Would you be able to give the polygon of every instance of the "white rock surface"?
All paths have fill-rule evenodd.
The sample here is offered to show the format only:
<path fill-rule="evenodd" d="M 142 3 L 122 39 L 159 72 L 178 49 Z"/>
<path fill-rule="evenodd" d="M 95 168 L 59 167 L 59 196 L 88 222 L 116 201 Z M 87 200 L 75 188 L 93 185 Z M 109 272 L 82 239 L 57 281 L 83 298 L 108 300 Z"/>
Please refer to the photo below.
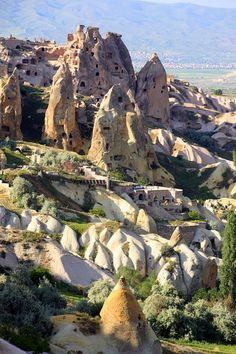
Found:
<path fill-rule="evenodd" d="M 63 232 L 62 238 L 61 238 L 60 242 L 65 251 L 76 253 L 78 252 L 80 247 L 79 244 L 76 232 L 73 230 L 67 225 L 65 225 Z"/>
<path fill-rule="evenodd" d="M 0 338 L 0 354 L 28 354 L 24 351 L 23 351 L 15 346 Z"/>

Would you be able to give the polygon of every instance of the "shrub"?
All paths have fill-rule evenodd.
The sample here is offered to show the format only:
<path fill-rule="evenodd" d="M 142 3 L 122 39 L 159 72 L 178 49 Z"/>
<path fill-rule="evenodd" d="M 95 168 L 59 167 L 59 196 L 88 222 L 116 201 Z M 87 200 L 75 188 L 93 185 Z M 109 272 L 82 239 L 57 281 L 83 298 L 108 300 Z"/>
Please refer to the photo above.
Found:
<path fill-rule="evenodd" d="M 35 290 L 35 294 L 40 303 L 49 309 L 48 311 L 50 315 L 53 315 L 57 313 L 58 309 L 62 309 L 66 307 L 67 304 L 65 298 L 61 297 L 57 290 L 49 281 L 49 280 L 45 278 L 45 279 L 41 280 L 39 285 L 37 289 Z"/>
<path fill-rule="evenodd" d="M 111 282 L 107 280 L 98 280 L 92 284 L 88 291 L 88 298 L 90 303 L 95 304 L 103 304 L 106 299 L 110 293 L 113 287 Z"/>
<path fill-rule="evenodd" d="M 167 243 L 165 244 L 161 247 L 161 255 L 166 257 L 170 257 L 174 255 L 175 253 L 174 248 Z"/>
<path fill-rule="evenodd" d="M 100 303 L 94 304 L 90 302 L 86 299 L 82 299 L 76 306 L 76 310 L 83 313 L 87 313 L 89 315 L 94 317 L 99 315 L 99 314 L 101 310 L 102 306 Z"/>
<path fill-rule="evenodd" d="M 90 192 L 91 191 L 86 190 L 84 194 L 83 205 L 83 209 L 85 212 L 89 212 L 93 207 L 95 203 L 95 201 Z"/>
<path fill-rule="evenodd" d="M 121 266 L 115 276 L 116 281 L 117 280 L 121 277 L 125 277 L 126 280 L 129 285 L 134 289 L 138 286 L 142 279 L 142 277 L 140 273 L 136 270 L 128 267 L 125 267 Z"/>
<path fill-rule="evenodd" d="M 50 200 L 46 199 L 43 204 L 42 209 L 41 207 L 40 213 L 47 215 L 52 215 L 50 216 L 57 217 L 58 215 L 58 210 L 56 206 L 55 202 L 54 202 Z"/>
<path fill-rule="evenodd" d="M 36 353 L 49 352 L 50 350 L 48 339 L 40 335 L 36 329 L 31 326 L 25 326 L 16 331 L 7 327 L 8 326 L 0 326 L 0 337 L 10 341 L 13 344 L 22 349 L 27 351 L 29 350 L 34 353 Z"/>
<path fill-rule="evenodd" d="M 213 95 L 221 95 L 219 96 L 223 95 L 223 90 L 221 89 L 215 89 L 213 93 L 215 94 Z"/>
<path fill-rule="evenodd" d="M 26 208 L 30 207 L 34 208 L 36 203 L 36 196 L 34 192 L 33 191 L 33 187 L 31 183 L 24 178 L 19 176 L 14 179 L 12 188 L 10 192 L 10 198 L 14 204 L 15 203 L 18 207 Z"/>
<path fill-rule="evenodd" d="M 53 277 L 47 269 L 40 265 L 31 269 L 30 270 L 30 278 L 35 285 L 38 286 L 43 279 L 47 279 L 52 283 L 54 282 L 54 278 Z"/>
<path fill-rule="evenodd" d="M 223 340 L 227 342 L 235 343 L 236 341 L 236 315 L 228 310 L 227 309 L 223 304 L 219 303 L 218 303 L 212 308 L 211 312 L 213 315 L 213 325 L 218 333 L 218 336 L 219 334 L 221 340 Z"/>
<path fill-rule="evenodd" d="M 188 219 L 190 220 L 199 221 L 203 220 L 203 219 L 199 213 L 193 210 L 194 211 L 189 211 L 188 214 Z"/>
<path fill-rule="evenodd" d="M 0 143 L 0 148 L 7 148 L 11 150 L 12 151 L 14 151 L 16 148 L 16 142 L 14 140 L 10 140 L 8 136 L 5 140 L 1 140 Z"/>
<path fill-rule="evenodd" d="M 101 208 L 94 208 L 89 211 L 92 215 L 100 217 L 106 217 L 106 215 L 103 209 Z"/>
<path fill-rule="evenodd" d="M 157 275 L 155 271 L 152 271 L 142 282 L 138 284 L 135 290 L 136 290 L 136 295 L 143 300 L 145 300 L 151 293 L 153 285 L 156 284 L 157 280 Z"/>

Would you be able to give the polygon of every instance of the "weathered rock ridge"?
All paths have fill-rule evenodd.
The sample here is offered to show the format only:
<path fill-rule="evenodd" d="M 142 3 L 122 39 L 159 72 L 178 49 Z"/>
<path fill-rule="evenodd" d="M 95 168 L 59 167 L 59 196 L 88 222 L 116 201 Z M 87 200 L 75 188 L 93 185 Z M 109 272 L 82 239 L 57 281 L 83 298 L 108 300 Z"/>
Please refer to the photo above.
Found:
<path fill-rule="evenodd" d="M 139 106 L 146 120 L 151 120 L 152 124 L 156 125 L 156 122 L 162 123 L 168 126 L 170 120 L 169 97 L 166 72 L 161 62 L 156 53 L 154 53 L 150 59 L 143 68 L 139 71 L 137 78 L 136 99 Z"/>
<path fill-rule="evenodd" d="M 105 170 L 115 170 L 121 167 L 125 169 L 127 174 L 134 178 L 136 174 L 145 178 L 152 182 L 165 183 L 165 185 L 170 185 L 174 182 L 172 178 L 159 164 L 142 121 L 142 116 L 133 96 L 130 90 L 127 94 L 121 85 L 115 85 L 109 91 L 104 98 L 95 119 L 91 147 L 88 156 L 94 163 Z"/>
<path fill-rule="evenodd" d="M 0 137 L 2 138 L 9 137 L 13 139 L 21 139 L 22 137 L 20 126 L 22 117 L 21 106 L 21 96 L 17 70 L 15 69 L 12 74 L 7 78 L 4 77 L 0 82 Z"/>
<path fill-rule="evenodd" d="M 53 79 L 53 82 L 51 90 L 49 103 L 45 117 L 45 122 L 44 137 L 49 140 L 50 144 L 56 147 L 79 152 L 82 145 L 82 142 L 80 136 L 80 132 L 76 121 L 75 114 L 74 92 L 72 78 L 68 65 L 63 63 L 60 67 Z"/>
<path fill-rule="evenodd" d="M 75 77 L 75 83 L 77 92 L 87 96 L 93 95 L 99 102 L 111 87 L 115 84 L 121 83 L 128 88 L 134 88 L 135 82 L 135 76 L 130 54 L 123 42 L 120 35 L 114 33 L 108 32 L 105 39 L 100 35 L 98 27 L 88 27 L 86 32 L 84 32 L 84 26 L 79 25 L 75 33 L 67 35 L 67 49 L 64 56 L 64 60 L 68 63 L 72 72 Z"/>

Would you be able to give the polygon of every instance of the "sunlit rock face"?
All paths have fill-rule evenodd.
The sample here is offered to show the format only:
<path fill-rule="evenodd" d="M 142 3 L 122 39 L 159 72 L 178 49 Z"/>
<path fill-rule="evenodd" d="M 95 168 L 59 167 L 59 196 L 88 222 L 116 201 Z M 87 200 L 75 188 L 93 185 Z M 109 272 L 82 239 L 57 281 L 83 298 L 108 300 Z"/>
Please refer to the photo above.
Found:
<path fill-rule="evenodd" d="M 22 116 L 21 107 L 21 96 L 19 82 L 16 68 L 11 75 L 7 78 L 3 78 L 0 82 L 0 137 L 4 138 L 8 137 L 14 139 L 21 139 L 22 137 L 20 128 Z"/>
<path fill-rule="evenodd" d="M 84 95 L 89 96 L 93 95 L 100 102 L 104 96 L 111 87 L 115 84 L 121 83 L 128 88 L 134 88 L 135 84 L 135 75 L 130 55 L 128 50 L 121 39 L 121 35 L 109 32 L 107 33 L 105 39 L 100 35 L 98 27 L 88 27 L 86 32 L 84 32 L 84 26 L 79 25 L 75 33 L 67 35 L 67 49 L 64 56 L 64 60 L 68 63 L 75 79 L 76 91 Z"/>
<path fill-rule="evenodd" d="M 80 136 L 80 132 L 76 121 L 75 114 L 74 91 L 71 73 L 67 64 L 63 63 L 58 70 L 53 79 L 53 82 L 50 94 L 49 104 L 46 112 L 45 119 L 44 138 L 49 140 L 50 145 L 67 150 L 79 152 L 82 145 L 82 142 Z"/>
<path fill-rule="evenodd" d="M 140 111 L 130 90 L 128 92 L 120 85 L 114 85 L 105 96 L 95 119 L 91 147 L 88 156 L 94 163 L 105 170 L 115 170 L 118 168 L 124 168 L 127 174 L 134 178 L 137 174 L 153 182 L 157 182 L 171 185 L 173 182 L 172 178 L 159 164 L 142 121 L 142 116 Z"/>
<path fill-rule="evenodd" d="M 145 120 L 155 126 L 156 125 L 161 123 L 167 126 L 169 125 L 170 116 L 169 103 L 169 97 L 167 83 L 167 77 L 166 72 L 161 62 L 156 53 L 154 53 L 145 65 L 138 74 L 137 81 L 136 96 L 136 100 L 144 116 Z"/>

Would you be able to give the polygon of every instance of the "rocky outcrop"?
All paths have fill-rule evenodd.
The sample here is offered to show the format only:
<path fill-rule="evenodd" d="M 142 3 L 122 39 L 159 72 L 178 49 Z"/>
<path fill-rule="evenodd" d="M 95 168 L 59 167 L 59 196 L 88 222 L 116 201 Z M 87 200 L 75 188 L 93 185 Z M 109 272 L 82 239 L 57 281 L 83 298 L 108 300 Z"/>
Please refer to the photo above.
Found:
<path fill-rule="evenodd" d="M 0 138 L 5 138 L 7 137 L 18 140 L 22 139 L 21 128 L 20 130 L 22 116 L 21 105 L 21 98 L 20 87 L 16 68 L 11 75 L 7 79 L 3 78 L 0 82 Z"/>
<path fill-rule="evenodd" d="M 125 354 L 137 353 L 142 354 L 157 354 L 162 353 L 162 351 L 160 343 L 146 321 L 141 308 L 135 297 L 129 288 L 124 278 L 120 278 L 120 279 L 111 293 L 106 300 L 100 313 L 102 331 L 106 336 L 111 337 L 119 349 L 119 352 Z"/>
<path fill-rule="evenodd" d="M 63 63 L 58 70 L 53 79 L 53 83 L 51 88 L 49 104 L 46 113 L 45 117 L 44 138 L 48 140 L 51 145 L 56 147 L 74 151 L 79 152 L 81 148 L 82 144 L 80 133 L 76 120 L 75 114 L 74 89 L 71 74 L 68 65 Z"/>
<path fill-rule="evenodd" d="M 150 59 L 138 74 L 137 80 L 136 97 L 137 102 L 145 118 L 146 122 L 151 121 L 154 126 L 156 126 L 161 123 L 167 126 L 169 125 L 170 116 L 169 103 L 169 97 L 167 83 L 167 79 L 166 72 L 161 62 L 156 53 L 154 53 Z"/>
<path fill-rule="evenodd" d="M 15 346 L 0 338 L 0 354 L 27 354 L 25 353 L 27 352 L 23 351 Z"/>
<path fill-rule="evenodd" d="M 67 49 L 64 56 L 65 61 L 69 64 L 71 70 L 75 78 L 76 86 L 76 91 L 87 96 L 94 96 L 97 101 L 101 101 L 103 97 L 114 84 L 121 83 L 128 88 L 134 88 L 135 82 L 135 75 L 130 55 L 122 40 L 120 35 L 114 33 L 108 32 L 105 39 L 101 37 L 98 27 L 88 27 L 86 32 L 84 32 L 84 26 L 79 25 L 75 33 L 73 34 L 68 34 L 67 41 Z"/>
<path fill-rule="evenodd" d="M 152 182 L 168 185 L 172 185 L 173 181 L 172 176 L 167 173 L 159 164 L 142 122 L 142 116 L 131 92 L 127 93 L 121 85 L 115 85 L 109 91 L 104 98 L 95 119 L 91 147 L 88 156 L 94 163 L 106 171 L 110 170 L 114 171 L 118 169 L 123 168 L 126 174 L 133 178 L 136 176 L 140 176 Z"/>
<path fill-rule="evenodd" d="M 180 156 L 189 161 L 194 162 L 201 166 L 205 166 L 206 165 L 215 163 L 219 161 L 219 158 L 215 156 L 211 153 L 205 148 L 197 145 L 191 144 L 187 142 L 183 139 L 175 136 L 172 132 L 164 129 L 149 129 L 149 134 L 153 143 L 155 151 L 159 152 L 176 157 Z"/>
<path fill-rule="evenodd" d="M 170 283 L 179 291 L 188 296 L 201 287 L 215 287 L 218 274 L 219 255 L 221 254 L 222 240 L 219 232 L 198 228 L 190 239 L 185 234 L 184 227 L 177 227 L 173 233 L 169 241 L 166 239 L 156 234 L 140 234 L 121 228 L 114 232 L 109 232 L 100 225 L 96 229 L 93 225 L 80 237 L 80 245 L 86 249 L 85 258 L 93 262 L 102 268 L 116 273 L 121 266 L 136 269 L 143 277 L 153 271 L 156 272 L 158 281 L 162 284 Z"/>

